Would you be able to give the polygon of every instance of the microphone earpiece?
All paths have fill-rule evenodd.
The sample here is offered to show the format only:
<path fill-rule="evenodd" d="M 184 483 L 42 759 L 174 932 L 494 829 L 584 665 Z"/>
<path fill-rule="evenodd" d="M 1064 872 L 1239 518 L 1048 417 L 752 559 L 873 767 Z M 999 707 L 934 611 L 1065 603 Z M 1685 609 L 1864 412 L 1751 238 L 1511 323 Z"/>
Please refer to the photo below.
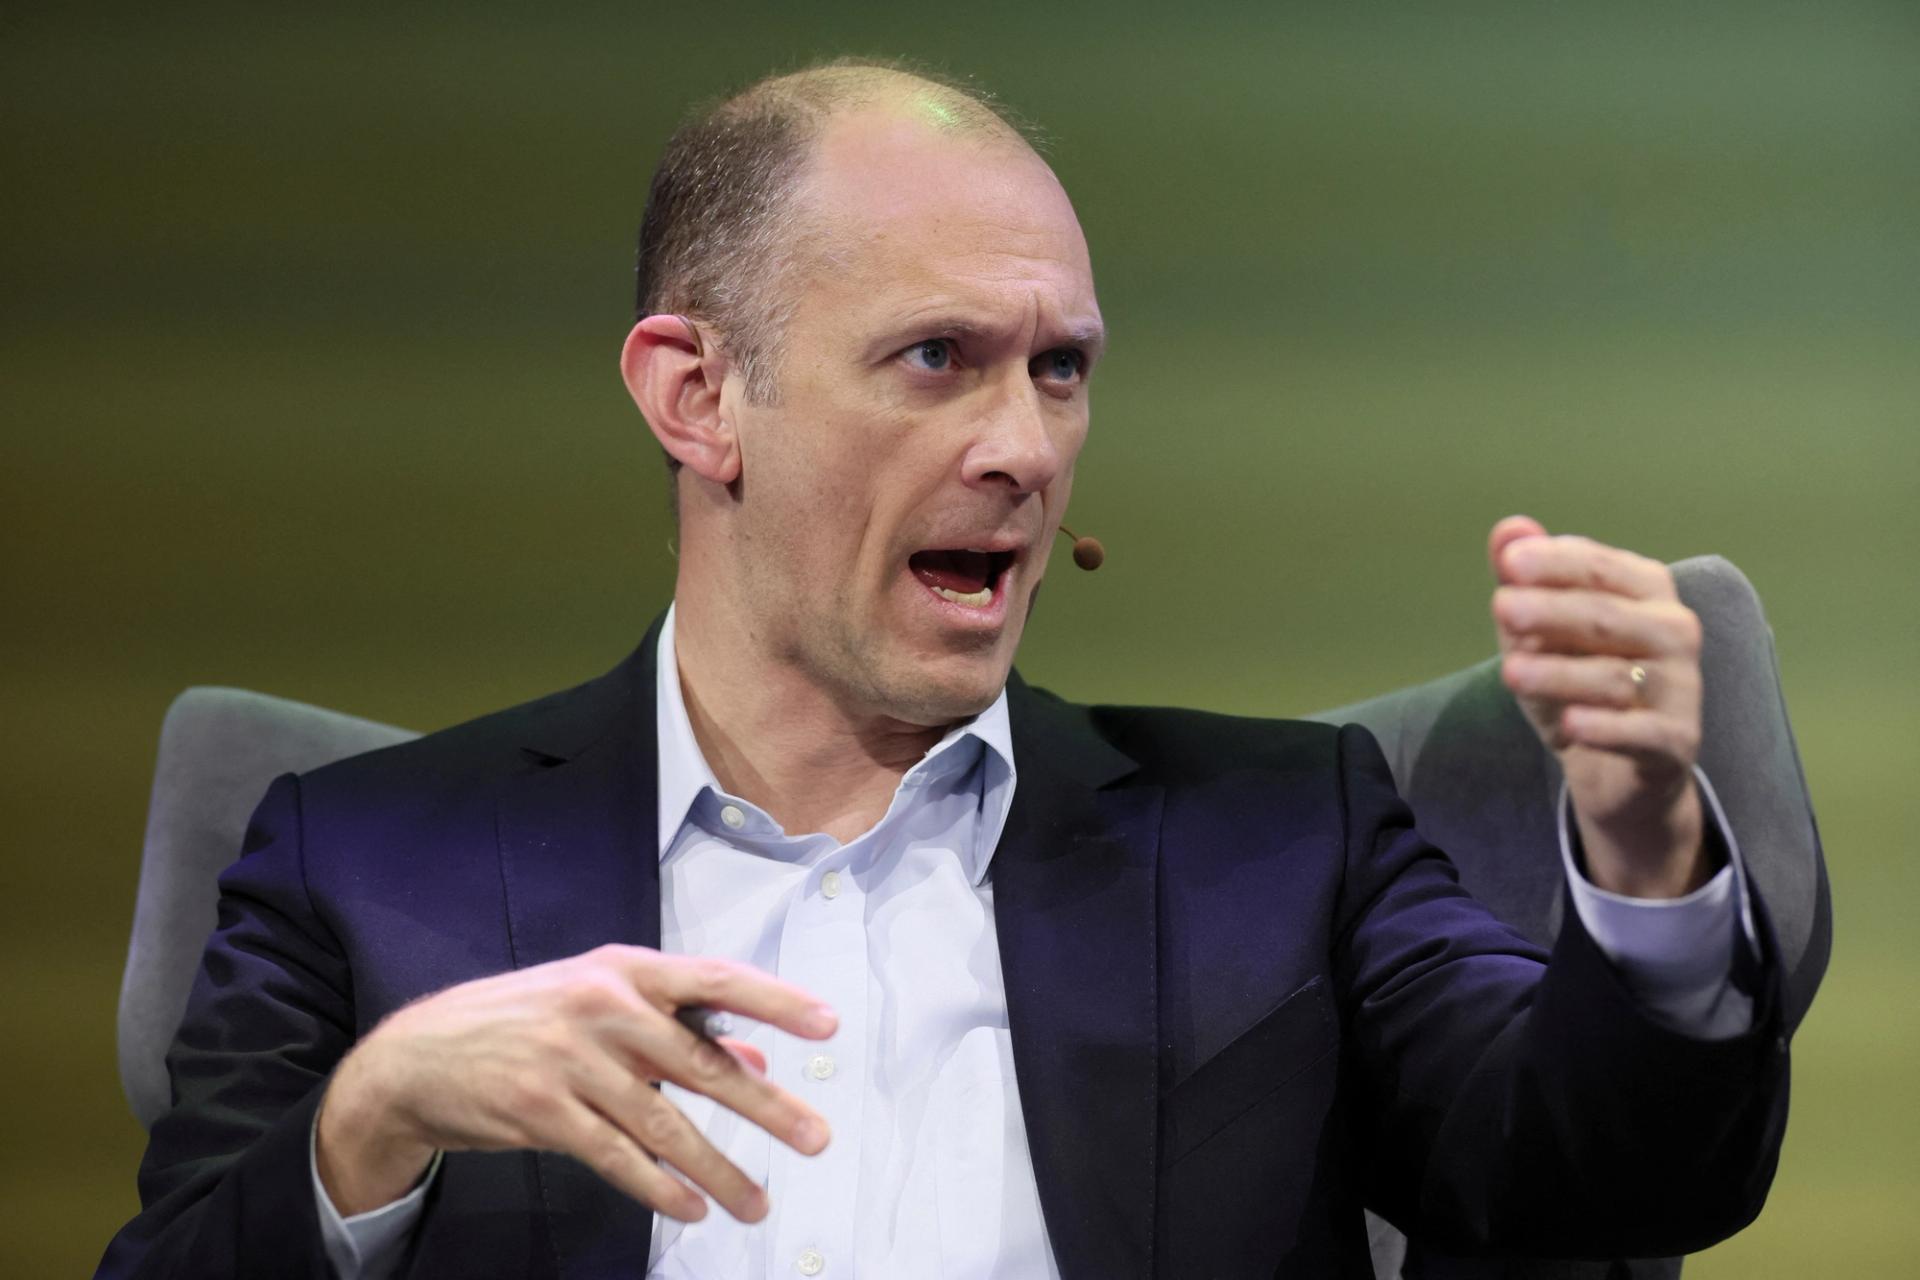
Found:
<path fill-rule="evenodd" d="M 1059 525 L 1056 532 L 1073 539 L 1072 550 L 1072 558 L 1077 567 L 1086 571 L 1096 570 L 1104 563 L 1105 553 L 1103 545 L 1095 538 L 1088 536 L 1078 536 L 1065 526 Z"/>

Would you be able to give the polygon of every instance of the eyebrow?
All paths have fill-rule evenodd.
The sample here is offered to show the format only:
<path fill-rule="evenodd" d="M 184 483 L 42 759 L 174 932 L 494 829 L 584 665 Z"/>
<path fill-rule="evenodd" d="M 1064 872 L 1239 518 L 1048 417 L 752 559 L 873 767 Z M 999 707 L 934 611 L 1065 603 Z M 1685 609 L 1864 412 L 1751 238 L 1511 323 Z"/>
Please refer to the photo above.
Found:
<path fill-rule="evenodd" d="M 1107 341 L 1107 332 L 1101 324 L 1087 324 L 1070 327 L 1067 340 L 1072 344 L 1081 347 L 1091 355 L 1097 355 L 1104 351 Z"/>
<path fill-rule="evenodd" d="M 924 320 L 908 321 L 900 327 L 902 332 L 914 332 L 963 341 L 993 337 L 993 330 L 960 317 L 935 317 Z M 1108 334 L 1101 323 L 1086 322 L 1069 326 L 1059 344 L 1081 348 L 1092 357 L 1104 352 Z"/>

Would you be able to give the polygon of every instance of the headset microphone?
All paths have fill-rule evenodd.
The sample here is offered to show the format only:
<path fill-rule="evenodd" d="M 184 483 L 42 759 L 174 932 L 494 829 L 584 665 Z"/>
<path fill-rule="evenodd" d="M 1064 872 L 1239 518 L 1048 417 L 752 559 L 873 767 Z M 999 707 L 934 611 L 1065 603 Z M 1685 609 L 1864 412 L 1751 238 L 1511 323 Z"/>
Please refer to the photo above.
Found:
<path fill-rule="evenodd" d="M 1060 525 L 1056 532 L 1073 539 L 1072 550 L 1072 558 L 1077 567 L 1083 570 L 1090 571 L 1100 568 L 1104 561 L 1105 555 L 1104 547 L 1096 538 L 1076 535 L 1064 525 Z"/>

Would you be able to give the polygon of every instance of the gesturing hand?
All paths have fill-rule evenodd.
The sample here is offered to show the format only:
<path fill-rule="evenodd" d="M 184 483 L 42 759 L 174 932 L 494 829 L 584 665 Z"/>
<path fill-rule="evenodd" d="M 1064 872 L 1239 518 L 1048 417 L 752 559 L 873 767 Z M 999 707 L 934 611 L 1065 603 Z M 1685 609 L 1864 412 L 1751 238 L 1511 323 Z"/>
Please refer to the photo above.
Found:
<path fill-rule="evenodd" d="M 641 947 L 609 945 L 576 957 L 461 984 L 400 1009 L 371 1031 L 340 1064 L 323 1102 L 318 1124 L 317 1161 L 322 1183 L 342 1215 L 366 1211 L 403 1196 L 423 1173 L 435 1150 L 538 1148 L 575 1155 L 609 1182 L 664 1215 L 690 1221 L 705 1216 L 706 1198 L 656 1164 L 662 1158 L 742 1221 L 756 1221 L 767 1213 L 766 1192 L 723 1156 L 654 1085 L 663 1080 L 711 1097 L 807 1155 L 825 1147 L 829 1131 L 822 1116 L 766 1079 L 764 1058 L 744 1042 L 707 1042 L 674 1019 L 674 1009 L 698 1004 L 751 1017 L 803 1038 L 825 1039 L 838 1025 L 834 1013 L 809 994 L 749 967 L 715 959 L 669 955 Z"/>
<path fill-rule="evenodd" d="M 1669 569 L 1657 561 L 1577 536 L 1553 536 L 1528 516 L 1500 520 L 1489 536 L 1488 554 L 1499 583 L 1491 601 L 1503 658 L 1501 675 L 1538 733 L 1563 765 L 1592 880 L 1601 887 L 1640 897 L 1674 897 L 1700 885 L 1712 871 L 1702 847 L 1702 814 L 1692 777 L 1701 735 L 1700 625 L 1697 616 L 1679 601 Z"/>

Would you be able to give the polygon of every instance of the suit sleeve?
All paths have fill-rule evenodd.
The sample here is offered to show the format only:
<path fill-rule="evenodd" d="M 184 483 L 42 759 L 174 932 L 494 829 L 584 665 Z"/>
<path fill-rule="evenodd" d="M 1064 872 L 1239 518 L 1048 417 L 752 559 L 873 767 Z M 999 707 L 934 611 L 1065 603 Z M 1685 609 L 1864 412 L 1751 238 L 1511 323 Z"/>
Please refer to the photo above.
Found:
<path fill-rule="evenodd" d="M 291 774 L 274 781 L 252 817 L 241 856 L 222 876 L 218 918 L 167 1061 L 175 1105 L 154 1125 L 138 1177 L 142 1212 L 114 1236 L 97 1271 L 101 1277 L 325 1277 L 329 1274 L 310 1176 L 310 1131 L 330 1072 L 355 1039 L 350 980 L 340 947 L 309 901 L 303 864 L 299 783 Z"/>
<path fill-rule="evenodd" d="M 1543 973 L 1540 950 L 1504 926 L 1461 888 L 1451 863 L 1418 834 L 1371 734 L 1351 725 L 1340 734 L 1346 860 L 1333 965 L 1349 1035 L 1374 1206 L 1403 1229 L 1450 1250 L 1586 1257 L 1658 1256 L 1695 1251 L 1741 1228 L 1757 1214 L 1770 1184 L 1786 1122 L 1787 1058 L 1775 948 L 1762 901 L 1753 899 L 1759 956 L 1736 956 L 1738 979 L 1753 995 L 1753 1022 L 1745 1033 L 1717 1040 L 1694 1038 L 1663 1023 L 1636 1000 L 1570 908 Z"/>

